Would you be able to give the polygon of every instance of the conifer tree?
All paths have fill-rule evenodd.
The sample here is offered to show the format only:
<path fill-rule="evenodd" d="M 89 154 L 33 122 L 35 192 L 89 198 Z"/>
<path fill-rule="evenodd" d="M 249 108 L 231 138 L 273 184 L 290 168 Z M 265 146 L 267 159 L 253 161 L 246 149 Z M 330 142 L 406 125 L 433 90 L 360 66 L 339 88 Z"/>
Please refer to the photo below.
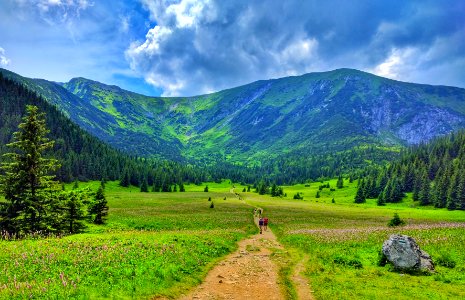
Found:
<path fill-rule="evenodd" d="M 66 225 L 65 228 L 68 233 L 77 233 L 86 227 L 84 222 L 86 218 L 86 212 L 84 203 L 86 196 L 83 192 L 75 189 L 71 190 L 73 191 L 66 192 L 65 203 L 65 208 L 64 221 Z"/>
<path fill-rule="evenodd" d="M 385 194 L 384 191 L 380 193 L 377 200 L 377 205 L 380 206 L 385 206 L 386 204 L 385 198 Z"/>
<path fill-rule="evenodd" d="M 180 181 L 179 188 L 180 193 L 181 192 L 185 192 L 185 188 L 183 183 L 181 182 Z"/>
<path fill-rule="evenodd" d="M 122 173 L 122 174 L 119 185 L 123 187 L 129 187 L 130 183 L 129 170 L 126 168 L 125 168 Z"/>
<path fill-rule="evenodd" d="M 140 189 L 141 192 L 148 192 L 148 184 L 146 176 L 145 178 L 144 178 L 141 180 L 142 182 Z"/>
<path fill-rule="evenodd" d="M 420 202 L 420 205 L 426 205 L 430 204 L 430 183 L 428 175 L 426 169 L 423 169 L 421 174 L 420 181 L 420 187 L 418 195 L 418 198 Z"/>
<path fill-rule="evenodd" d="M 94 197 L 94 201 L 91 205 L 89 210 L 89 214 L 94 217 L 93 218 L 93 222 L 96 224 L 103 224 L 106 222 L 106 218 L 108 214 L 109 207 L 108 207 L 106 198 L 104 193 L 104 189 L 103 186 L 100 186 L 96 193 Z"/>
<path fill-rule="evenodd" d="M 25 115 L 18 131 L 13 134 L 14 141 L 6 145 L 15 150 L 5 155 L 9 161 L 3 163 L 4 175 L 0 177 L 0 190 L 6 201 L 0 203 L 0 224 L 3 229 L 11 233 L 20 234 L 49 229 L 50 222 L 49 218 L 56 204 L 59 185 L 53 180 L 54 176 L 49 175 L 59 167 L 58 161 L 42 157 L 45 150 L 53 148 L 54 142 L 45 137 L 48 132 L 45 126 L 45 118 L 43 113 L 39 113 L 37 106 L 27 106 Z"/>
<path fill-rule="evenodd" d="M 338 189 L 344 188 L 343 187 L 344 184 L 342 175 L 339 175 L 337 183 L 337 185 L 336 185 Z"/>
<path fill-rule="evenodd" d="M 357 192 L 354 201 L 356 203 L 365 203 L 366 201 L 365 195 L 364 194 L 364 190 L 365 186 L 364 179 L 362 179 L 357 190 Z"/>

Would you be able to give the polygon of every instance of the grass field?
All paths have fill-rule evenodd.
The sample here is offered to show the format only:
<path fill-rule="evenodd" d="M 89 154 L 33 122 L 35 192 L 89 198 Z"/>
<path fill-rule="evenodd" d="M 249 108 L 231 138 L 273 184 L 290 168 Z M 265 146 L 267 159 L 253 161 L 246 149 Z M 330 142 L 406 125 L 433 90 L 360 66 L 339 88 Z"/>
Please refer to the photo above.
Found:
<path fill-rule="evenodd" d="M 374 199 L 369 200 L 364 204 L 353 204 L 356 183 L 345 183 L 346 187 L 332 191 L 325 189 L 320 193 L 321 198 L 315 198 L 320 183 L 313 183 L 308 187 L 301 185 L 283 188 L 288 195 L 285 199 L 272 199 L 261 197 L 256 194 L 249 194 L 246 199 L 249 203 L 263 207 L 270 220 L 272 228 L 286 248 L 296 250 L 309 258 L 306 264 L 306 275 L 310 278 L 312 289 L 317 299 L 465 299 L 465 222 L 465 212 L 421 207 L 413 203 L 410 195 L 401 203 L 378 207 Z M 436 263 L 436 274 L 428 276 L 415 276 L 393 272 L 389 266 L 378 267 L 378 255 L 384 241 L 393 233 L 407 234 L 415 238 L 421 248 L 428 252 Z M 393 217 L 395 211 L 407 222 L 406 226 L 394 228 L 387 227 L 388 221 Z M 305 200 L 290 200 L 296 192 L 301 192 Z M 337 180 L 331 180 L 329 185 L 334 188 Z"/>
<path fill-rule="evenodd" d="M 299 258 L 306 257 L 305 274 L 310 280 L 316 299 L 465 299 L 465 219 L 465 212 L 419 207 L 411 199 L 410 195 L 401 203 L 378 207 L 374 198 L 363 204 L 353 204 L 356 183 L 345 182 L 345 188 L 335 189 L 336 179 L 330 182 L 332 190 L 325 188 L 320 192 L 320 198 L 315 198 L 320 182 L 283 188 L 287 197 L 273 198 L 252 193 L 242 193 L 243 185 L 235 189 L 245 201 L 239 200 L 230 193 L 231 185 L 228 180 L 220 184 L 208 183 L 209 193 L 203 192 L 204 186 L 186 185 L 186 193 L 140 193 L 138 188 L 121 188 L 114 181 L 106 184 L 106 194 L 110 208 L 108 224 L 104 226 L 90 226 L 86 233 L 61 238 L 33 239 L 18 241 L 0 241 L 0 295 L 0 299 L 51 298 L 59 299 L 66 298 L 88 299 L 99 298 L 151 298 L 157 296 L 176 297 L 191 287 L 197 285 L 216 262 L 235 249 L 237 241 L 257 231 L 252 222 L 252 206 L 262 207 L 269 218 L 271 227 L 289 253 L 286 257 L 293 259 L 289 267 Z M 388 266 L 382 267 L 376 265 L 383 241 L 393 233 L 402 233 L 413 236 L 422 248 L 428 252 L 436 263 L 437 273 L 429 276 L 416 276 L 394 272 Z M 405 227 L 391 228 L 386 225 L 396 211 L 407 223 Z M 283 282 L 289 285 L 290 268 L 281 268 Z M 89 186 L 96 191 L 98 182 L 80 183 L 80 187 Z M 301 193 L 303 200 L 292 200 L 295 193 Z M 215 208 L 210 208 L 208 197 L 212 198 Z M 287 294 L 292 298 L 292 291 Z"/>
<path fill-rule="evenodd" d="M 209 184 L 210 192 L 203 192 L 203 186 L 186 185 L 186 193 L 140 193 L 138 188 L 120 188 L 114 181 L 106 184 L 106 194 L 110 208 L 108 226 L 91 226 L 86 233 L 61 238 L 33 239 L 18 241 L 0 241 L 0 270 L 0 299 L 48 298 L 70 298 L 89 299 L 106 297 L 115 298 L 149 298 L 162 295 L 173 297 L 198 284 L 215 262 L 235 249 L 237 241 L 257 231 L 252 218 L 252 208 L 231 195 L 229 184 Z M 80 183 L 80 188 L 89 186 L 95 191 L 99 182 L 92 183 Z M 208 197 L 212 198 L 215 208 L 211 209 Z"/>

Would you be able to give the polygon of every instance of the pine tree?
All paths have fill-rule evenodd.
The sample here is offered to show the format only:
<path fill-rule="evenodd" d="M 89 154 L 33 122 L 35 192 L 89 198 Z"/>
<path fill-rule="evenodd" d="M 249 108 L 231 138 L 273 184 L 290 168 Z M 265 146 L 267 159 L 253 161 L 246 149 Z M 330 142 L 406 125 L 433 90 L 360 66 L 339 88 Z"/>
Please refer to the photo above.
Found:
<path fill-rule="evenodd" d="M 87 216 L 86 215 L 85 206 L 83 202 L 86 195 L 81 191 L 75 189 L 67 193 L 65 205 L 65 210 L 64 221 L 66 225 L 65 228 L 68 233 L 77 233 L 86 227 L 84 222 Z"/>
<path fill-rule="evenodd" d="M 123 187 L 129 187 L 130 184 L 129 171 L 127 168 L 125 168 L 122 173 L 122 174 L 119 185 Z"/>
<path fill-rule="evenodd" d="M 385 206 L 386 204 L 385 198 L 385 194 L 384 191 L 380 193 L 377 200 L 377 205 L 380 206 Z"/>
<path fill-rule="evenodd" d="M 339 175 L 337 183 L 337 185 L 336 185 L 338 189 L 339 189 L 343 188 L 344 184 L 342 175 Z"/>
<path fill-rule="evenodd" d="M 142 182 L 140 189 L 141 192 L 148 192 L 148 184 L 146 176 L 145 178 L 144 178 L 141 180 Z"/>
<path fill-rule="evenodd" d="M 180 193 L 181 192 L 185 192 L 185 188 L 183 183 L 181 182 L 180 181 L 179 188 Z"/>
<path fill-rule="evenodd" d="M 104 193 L 104 189 L 103 186 L 100 186 L 96 193 L 94 197 L 94 201 L 91 205 L 89 209 L 89 214 L 93 216 L 93 222 L 96 224 L 103 224 L 106 222 L 106 218 L 108 214 L 109 207 L 108 207 L 106 198 Z"/>
<path fill-rule="evenodd" d="M 455 172 L 451 180 L 448 188 L 447 199 L 446 207 L 450 210 L 454 210 L 456 209 L 458 205 L 457 200 L 457 185 L 458 187 L 459 180 L 457 172 Z"/>
<path fill-rule="evenodd" d="M 206 185 L 204 189 L 204 192 L 208 192 L 209 190 L 208 185 Z"/>
<path fill-rule="evenodd" d="M 420 202 L 420 205 L 426 205 L 430 204 L 430 183 L 428 175 L 428 174 L 425 168 L 424 170 L 423 168 L 420 180 L 420 187 L 418 195 L 418 198 Z"/>
<path fill-rule="evenodd" d="M 457 182 L 458 182 L 456 195 L 457 195 L 456 201 L 457 205 L 457 209 L 464 210 L 465 210 L 465 163 L 462 162 L 459 167 L 458 172 L 459 175 L 456 177 L 458 178 Z"/>
<path fill-rule="evenodd" d="M 365 203 L 366 201 L 365 195 L 364 194 L 364 190 L 365 186 L 364 179 L 362 179 L 357 190 L 357 192 L 354 201 L 356 203 Z"/>
<path fill-rule="evenodd" d="M 60 191 L 59 185 L 53 180 L 54 176 L 48 175 L 59 167 L 58 161 L 42 157 L 45 150 L 53 148 L 54 142 L 45 137 L 48 132 L 45 126 L 45 117 L 43 113 L 39 113 L 37 106 L 27 106 L 26 115 L 13 136 L 14 141 L 6 146 L 13 148 L 15 152 L 4 154 L 11 161 L 3 163 L 2 168 L 5 174 L 0 177 L 0 190 L 6 201 L 0 203 L 0 224 L 3 229 L 14 234 L 20 234 L 45 230 L 49 230 L 50 221 L 48 218 L 56 203 L 57 196 Z"/>

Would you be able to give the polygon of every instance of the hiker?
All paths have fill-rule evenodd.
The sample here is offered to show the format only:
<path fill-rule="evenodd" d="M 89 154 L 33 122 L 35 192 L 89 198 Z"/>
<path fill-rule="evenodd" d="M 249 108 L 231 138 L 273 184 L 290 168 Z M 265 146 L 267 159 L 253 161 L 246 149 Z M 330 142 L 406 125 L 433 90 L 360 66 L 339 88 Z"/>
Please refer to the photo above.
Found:
<path fill-rule="evenodd" d="M 263 218 L 260 218 L 259 221 L 260 234 L 262 234 L 264 222 Z"/>
<path fill-rule="evenodd" d="M 268 218 L 264 217 L 266 218 L 263 218 L 263 222 L 264 230 L 267 231 L 268 222 Z"/>

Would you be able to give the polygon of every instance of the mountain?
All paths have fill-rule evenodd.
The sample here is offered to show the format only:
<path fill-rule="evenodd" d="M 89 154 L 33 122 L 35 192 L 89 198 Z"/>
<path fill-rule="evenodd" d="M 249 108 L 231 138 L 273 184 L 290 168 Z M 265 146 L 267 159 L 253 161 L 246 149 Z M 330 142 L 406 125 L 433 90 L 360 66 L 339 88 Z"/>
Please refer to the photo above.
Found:
<path fill-rule="evenodd" d="M 162 185 L 170 187 L 174 183 L 179 184 L 183 182 L 194 182 L 198 183 L 207 179 L 207 172 L 170 161 L 153 159 L 142 159 L 128 155 L 109 146 L 76 125 L 53 105 L 41 97 L 24 85 L 4 77 L 0 72 L 0 166 L 5 158 L 3 154 L 14 150 L 6 145 L 12 141 L 13 133 L 18 130 L 18 126 L 25 113 L 27 105 L 34 105 L 38 107 L 40 112 L 45 113 L 46 127 L 50 130 L 48 137 L 55 141 L 53 149 L 45 155 L 52 156 L 58 160 L 61 166 L 56 175 L 59 180 L 68 182 L 79 179 L 83 181 L 104 179 L 115 180 L 120 179 L 123 175 L 127 176 L 131 184 L 139 185 L 141 179 L 147 180 L 148 184 L 161 187 Z M 68 96 L 66 90 L 57 88 L 63 95 Z M 55 84 L 44 82 L 49 86 L 56 88 Z"/>
<path fill-rule="evenodd" d="M 5 75 L 28 86 L 58 107 L 75 122 L 92 134 L 122 150 L 135 154 L 150 156 L 154 155 L 179 160 L 187 159 L 199 162 L 226 161 L 251 165 L 259 165 L 264 161 L 280 157 L 309 156 L 370 147 L 383 151 L 420 143 L 465 127 L 465 89 L 452 87 L 424 85 L 395 81 L 352 69 L 339 69 L 333 71 L 261 81 L 211 94 L 192 97 L 149 97 L 83 78 L 75 78 L 66 83 L 60 84 L 37 79 L 30 79 L 2 70 Z"/>

